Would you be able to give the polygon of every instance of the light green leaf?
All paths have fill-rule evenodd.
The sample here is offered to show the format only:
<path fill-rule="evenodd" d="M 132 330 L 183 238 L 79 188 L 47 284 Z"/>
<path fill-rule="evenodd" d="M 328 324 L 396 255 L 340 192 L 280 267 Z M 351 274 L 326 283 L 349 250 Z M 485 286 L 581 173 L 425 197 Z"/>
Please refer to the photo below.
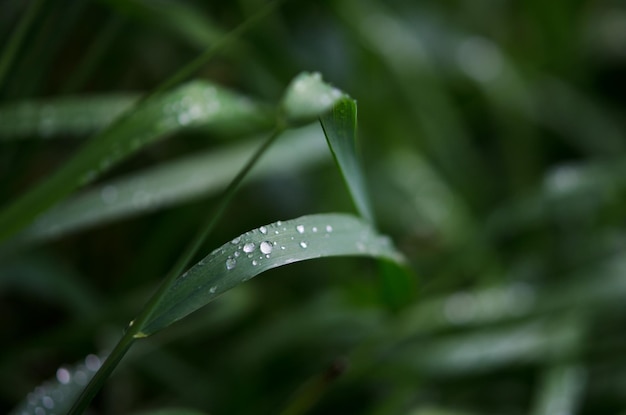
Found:
<path fill-rule="evenodd" d="M 70 160 L 61 168 L 44 181 L 0 212 L 0 240 L 6 239 L 28 223 L 36 216 L 81 185 L 89 182 L 116 163 L 149 143 L 187 127 L 209 126 L 218 131 L 241 130 L 242 127 L 249 130 L 265 129 L 272 120 L 266 109 L 244 97 L 206 82 L 195 81 L 184 85 L 176 89 L 145 102 L 129 115 L 113 125 L 91 140 Z"/>
<path fill-rule="evenodd" d="M 246 143 L 214 151 L 205 152 L 163 164 L 132 175 L 109 182 L 64 201 L 50 209 L 10 242 L 11 247 L 16 248 L 18 244 L 51 239 L 79 230 L 144 212 L 156 210 L 216 192 L 228 183 L 259 145 L 257 139 Z M 305 168 L 327 159 L 328 155 L 327 147 L 321 137 L 322 133 L 318 126 L 313 125 L 286 133 L 264 156 L 252 173 L 251 179 L 257 179 L 281 172 Z"/>
<path fill-rule="evenodd" d="M 210 302 L 217 296 L 267 270 L 288 264 L 314 258 L 338 256 L 367 256 L 390 260 L 399 263 L 403 262 L 403 258 L 395 249 L 387 237 L 381 236 L 368 224 L 362 220 L 352 216 L 343 214 L 320 214 L 307 216 L 283 222 L 279 221 L 248 232 L 234 239 L 215 250 L 177 279 L 158 305 L 156 310 L 139 332 L 137 337 L 145 337 L 164 328 Z"/>

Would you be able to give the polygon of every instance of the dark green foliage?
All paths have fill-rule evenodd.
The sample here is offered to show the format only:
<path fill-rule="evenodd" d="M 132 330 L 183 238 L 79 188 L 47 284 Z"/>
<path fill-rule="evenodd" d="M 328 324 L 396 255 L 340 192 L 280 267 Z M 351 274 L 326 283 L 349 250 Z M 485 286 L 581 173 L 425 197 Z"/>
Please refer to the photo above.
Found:
<path fill-rule="evenodd" d="M 623 105 L 626 100 L 626 7 L 620 2 L 340 0 L 207 2 L 190 0 L 0 1 L 0 318 L 4 343 L 0 347 L 0 414 L 26 407 L 29 413 L 65 413 L 125 332 L 133 347 L 89 407 L 94 414 L 313 414 L 484 415 L 626 414 L 625 301 L 626 129 Z M 284 255 L 264 256 L 260 243 L 292 244 Z M 243 242 L 254 243 L 254 257 L 242 262 Z M 248 173 L 246 164 L 255 154 L 261 156 Z M 148 300 L 162 286 L 161 302 Z"/>

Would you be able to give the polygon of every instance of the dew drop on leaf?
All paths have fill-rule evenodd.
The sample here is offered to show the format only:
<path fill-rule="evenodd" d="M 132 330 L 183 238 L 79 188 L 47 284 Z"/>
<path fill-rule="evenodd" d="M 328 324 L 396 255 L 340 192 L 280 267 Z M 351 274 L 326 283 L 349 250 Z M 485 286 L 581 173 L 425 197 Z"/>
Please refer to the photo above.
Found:
<path fill-rule="evenodd" d="M 303 248 L 307 248 L 308 244 L 306 242 L 302 241 L 299 245 Z"/>
<path fill-rule="evenodd" d="M 272 252 L 273 248 L 271 242 L 267 241 L 263 241 L 260 245 L 260 249 L 263 254 L 269 254 Z"/>
<path fill-rule="evenodd" d="M 243 251 L 247 253 L 249 253 L 253 252 L 255 248 L 255 244 L 251 242 L 250 243 L 246 243 L 243 247 Z"/>
<path fill-rule="evenodd" d="M 297 224 L 296 229 L 300 234 L 304 233 L 305 230 L 303 225 L 298 225 Z"/>
<path fill-rule="evenodd" d="M 236 260 L 232 258 L 228 258 L 226 261 L 226 267 L 228 270 L 232 270 L 236 265 Z"/>

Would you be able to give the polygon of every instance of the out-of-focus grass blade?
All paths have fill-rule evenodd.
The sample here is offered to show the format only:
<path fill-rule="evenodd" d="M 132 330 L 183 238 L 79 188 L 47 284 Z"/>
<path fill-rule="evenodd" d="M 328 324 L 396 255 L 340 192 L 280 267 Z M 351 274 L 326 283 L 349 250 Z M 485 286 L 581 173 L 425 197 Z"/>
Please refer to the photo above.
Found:
<path fill-rule="evenodd" d="M 54 99 L 38 100 L 4 104 L 0 106 L 0 140 L 13 139 L 27 137 L 47 137 L 61 135 L 82 135 L 100 130 L 108 125 L 120 115 L 129 109 L 138 100 L 138 95 L 132 94 L 111 94 L 104 96 L 66 97 Z"/>
<path fill-rule="evenodd" d="M 190 199 L 213 193 L 226 185 L 259 145 L 256 141 L 224 149 L 202 153 L 164 164 L 133 175 L 110 182 L 64 201 L 47 211 L 30 226 L 12 240 L 11 246 L 15 247 L 20 243 L 50 239 L 92 226 L 122 218 L 184 202 Z M 270 149 L 253 171 L 251 178 L 260 178 L 282 171 L 304 168 L 327 159 L 327 148 L 321 137 L 322 133 L 318 126 L 311 126 L 288 132 Z"/>
<path fill-rule="evenodd" d="M 56 379 L 48 381 L 38 387 L 32 392 L 27 395 L 26 400 L 13 410 L 10 414 L 17 415 L 36 415 L 52 413 L 60 414 L 67 413 L 78 395 L 98 370 L 101 364 L 101 359 L 95 355 L 88 355 L 83 363 L 78 364 L 73 367 L 60 367 L 56 373 Z"/>
<path fill-rule="evenodd" d="M 539 384 L 538 392 L 539 396 L 534 408 L 530 413 L 534 415 L 569 414 L 576 414 L 584 389 L 586 375 L 586 371 L 580 366 L 572 364 L 563 364 L 549 368 L 544 375 L 542 380 Z"/>
<path fill-rule="evenodd" d="M 188 83 L 169 92 L 147 101 L 126 117 L 108 128 L 91 140 L 70 160 L 51 176 L 0 212 L 0 240 L 4 240 L 30 222 L 33 218 L 78 187 L 92 180 L 117 162 L 157 139 L 187 127 L 210 126 L 218 131 L 239 130 L 243 127 L 249 131 L 268 128 L 272 121 L 265 107 L 260 106 L 249 99 L 207 82 L 196 81 Z"/>
<path fill-rule="evenodd" d="M 401 263 L 403 259 L 387 238 L 378 234 L 363 220 L 344 214 L 321 214 L 308 216 L 283 222 L 279 221 L 248 232 L 235 238 L 214 251 L 176 280 L 145 325 L 140 329 L 137 337 L 144 337 L 164 328 L 210 302 L 217 296 L 264 271 L 280 266 L 313 258 L 340 256 L 370 256 Z"/>
<path fill-rule="evenodd" d="M 390 370 L 416 370 L 420 373 L 438 377 L 455 376 L 463 373 L 486 372 L 505 366 L 550 361 L 570 354 L 572 350 L 579 346 L 583 329 L 580 319 L 573 317 L 556 318 L 529 322 L 505 329 L 485 330 L 451 337 L 426 343 L 417 344 L 413 343 L 403 350 L 395 352 L 388 362 Z"/>
<path fill-rule="evenodd" d="M 98 312 L 101 303 L 97 294 L 76 275 L 51 258 L 36 256 L 30 256 L 25 258 L 18 257 L 0 265 L 0 292 L 4 293 L 13 292 L 23 293 L 31 297 L 37 298 L 41 301 L 55 304 L 73 313 L 76 318 L 81 319 L 89 318 Z"/>
<path fill-rule="evenodd" d="M 134 0 L 127 1 L 115 0 L 105 0 L 109 5 L 122 13 L 129 14 L 140 19 L 145 20 L 156 25 L 165 27 L 173 33 L 178 35 L 189 43 L 200 48 L 205 48 L 212 43 L 216 42 L 223 34 L 202 12 L 188 3 L 175 1 L 164 0 L 156 1 Z"/>

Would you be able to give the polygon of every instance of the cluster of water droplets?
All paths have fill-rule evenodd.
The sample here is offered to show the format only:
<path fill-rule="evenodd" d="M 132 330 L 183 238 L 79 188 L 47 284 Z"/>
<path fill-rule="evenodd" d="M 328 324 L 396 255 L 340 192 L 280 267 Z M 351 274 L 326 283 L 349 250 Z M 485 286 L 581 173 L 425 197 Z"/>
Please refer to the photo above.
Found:
<path fill-rule="evenodd" d="M 91 354 L 86 357 L 84 361 L 72 368 L 60 367 L 56 373 L 56 380 L 47 382 L 38 387 L 32 392 L 28 394 L 26 400 L 21 407 L 17 409 L 12 413 L 22 415 L 47 415 L 64 414 L 68 412 L 71 406 L 78 395 L 95 374 L 100 367 L 102 362 L 98 356 Z"/>
<path fill-rule="evenodd" d="M 265 225 L 238 237 L 234 238 L 230 243 L 236 246 L 235 251 L 225 259 L 225 268 L 230 271 L 236 268 L 239 261 L 247 259 L 252 266 L 257 266 L 264 260 L 270 259 L 277 252 L 287 251 L 289 245 L 279 244 L 279 240 L 278 236 L 291 231 L 292 234 L 294 228 L 296 232 L 289 238 L 294 242 L 295 246 L 304 249 L 308 248 L 309 244 L 304 238 L 296 238 L 295 234 L 304 235 L 306 231 L 305 226 L 301 224 L 291 225 L 283 224 L 280 220 L 274 224 L 270 225 Z M 333 230 L 332 225 L 326 225 L 322 227 L 311 227 L 310 232 L 317 233 L 324 229 L 326 238 Z M 259 235 L 265 235 L 268 238 L 263 238 Z"/>

